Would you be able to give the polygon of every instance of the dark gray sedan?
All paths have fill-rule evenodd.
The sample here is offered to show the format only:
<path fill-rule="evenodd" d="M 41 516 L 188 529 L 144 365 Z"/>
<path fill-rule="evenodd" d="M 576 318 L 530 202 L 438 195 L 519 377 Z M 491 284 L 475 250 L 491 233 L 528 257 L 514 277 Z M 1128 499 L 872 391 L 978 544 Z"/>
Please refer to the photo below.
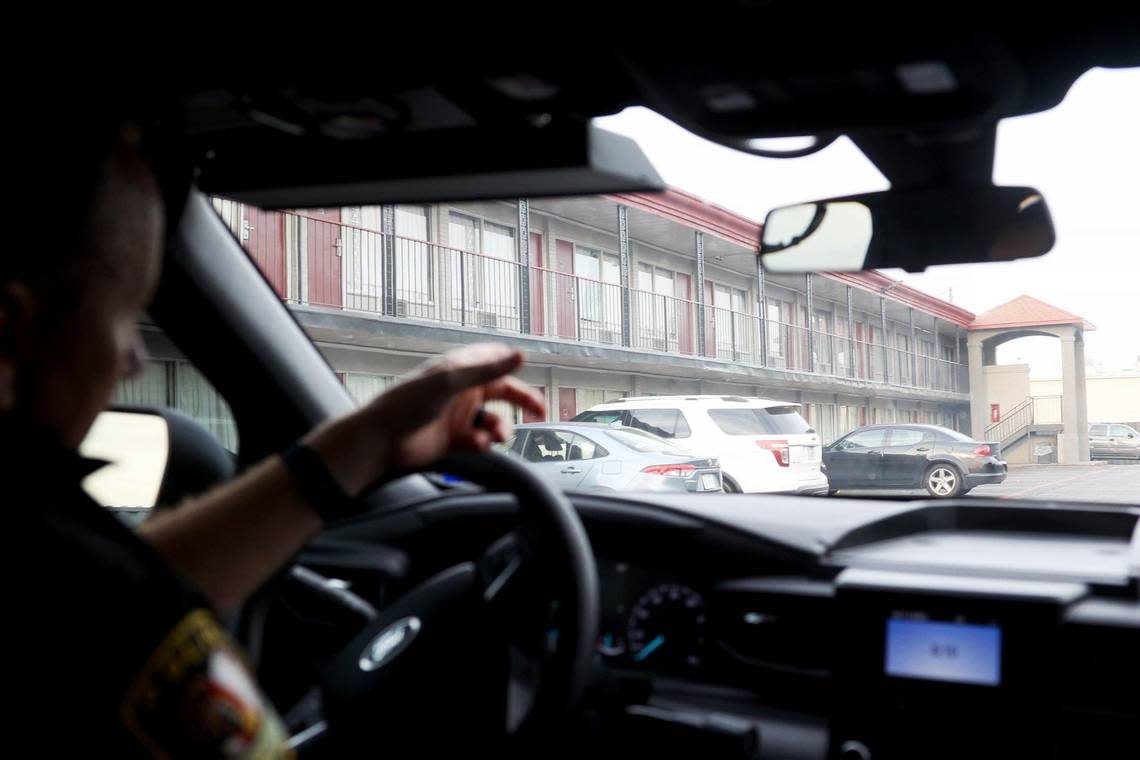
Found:
<path fill-rule="evenodd" d="M 723 490 L 719 461 L 714 457 L 696 456 L 664 439 L 643 431 L 598 423 L 570 423 L 534 423 L 515 425 L 515 435 L 501 447 L 520 456 L 565 490 L 606 491 L 719 492 Z"/>
<path fill-rule="evenodd" d="M 1001 457 L 1000 444 L 977 441 L 961 433 L 933 425 L 896 424 L 861 427 L 823 449 L 823 460 L 831 494 L 840 489 L 901 489 L 924 488 L 934 497 L 959 497 L 979 485 L 1002 483 L 1007 475 L 1007 464 Z"/>

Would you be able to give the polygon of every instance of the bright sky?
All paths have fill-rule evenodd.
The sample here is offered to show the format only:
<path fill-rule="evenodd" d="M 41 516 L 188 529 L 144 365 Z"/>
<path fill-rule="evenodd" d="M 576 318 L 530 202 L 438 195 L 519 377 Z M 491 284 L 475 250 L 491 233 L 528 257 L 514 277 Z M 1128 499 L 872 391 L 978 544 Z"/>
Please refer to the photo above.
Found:
<path fill-rule="evenodd" d="M 1113 70 L 1095 69 L 1080 77 L 1057 109 L 1000 123 L 994 177 L 996 184 L 1033 186 L 1041 190 L 1049 205 L 1057 231 L 1057 246 L 1043 257 L 1013 262 L 936 267 L 917 275 L 891 270 L 887 273 L 925 291 L 979 313 L 1026 293 L 1085 318 L 1098 328 L 1086 334 L 1086 358 L 1108 371 L 1140 367 L 1140 69 Z M 889 183 L 846 137 L 816 155 L 798 159 L 774 160 L 742 154 L 701 139 L 648 109 L 634 108 L 598 121 L 599 126 L 634 137 L 668 183 L 761 222 L 769 210 L 782 205 L 887 188 Z M 1028 362 L 1034 377 L 1060 377 L 1060 343 L 1050 338 L 1024 338 L 999 348 L 998 363 Z"/>

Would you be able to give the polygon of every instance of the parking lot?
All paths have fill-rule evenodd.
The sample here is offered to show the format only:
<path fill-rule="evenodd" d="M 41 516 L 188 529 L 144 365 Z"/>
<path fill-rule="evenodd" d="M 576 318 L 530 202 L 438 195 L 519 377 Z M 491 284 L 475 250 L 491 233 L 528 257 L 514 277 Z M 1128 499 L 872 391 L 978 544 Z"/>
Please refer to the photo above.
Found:
<path fill-rule="evenodd" d="M 1002 484 L 979 486 L 970 492 L 969 497 L 1023 498 L 1038 500 L 1060 500 L 1101 502 L 1140 505 L 1140 464 L 1133 462 L 1097 462 L 1092 464 L 1072 465 L 1010 465 L 1008 478 Z M 873 495 L 887 492 L 844 490 L 839 495 Z M 892 493 L 927 497 L 925 490 L 892 491 Z"/>

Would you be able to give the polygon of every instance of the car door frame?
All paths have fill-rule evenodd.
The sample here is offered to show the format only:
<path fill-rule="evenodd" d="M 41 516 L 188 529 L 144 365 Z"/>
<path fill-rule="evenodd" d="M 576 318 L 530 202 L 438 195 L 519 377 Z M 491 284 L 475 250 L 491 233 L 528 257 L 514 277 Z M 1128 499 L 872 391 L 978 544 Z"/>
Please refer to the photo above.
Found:
<path fill-rule="evenodd" d="M 1136 443 L 1137 439 L 1133 437 L 1129 437 L 1127 433 L 1123 436 L 1117 435 L 1114 431 L 1115 428 L 1123 428 L 1131 431 L 1130 426 L 1119 423 L 1110 423 L 1108 427 L 1109 437 L 1113 452 L 1113 456 L 1120 458 L 1130 458 L 1136 456 Z"/>
<path fill-rule="evenodd" d="M 1090 454 L 1090 458 L 1098 456 L 1105 457 L 1111 456 L 1109 449 L 1109 433 L 1111 429 L 1111 424 L 1107 423 L 1097 423 L 1089 426 Z M 1092 432 L 1097 426 L 1102 426 L 1105 431 L 1104 435 L 1097 435 Z"/>
<path fill-rule="evenodd" d="M 833 478 L 832 465 L 828 464 L 828 473 L 829 485 L 832 489 L 843 488 L 880 488 L 880 478 L 868 479 L 862 481 L 854 479 L 849 473 L 854 473 L 858 467 L 841 467 L 839 472 L 841 476 L 837 479 Z M 872 448 L 859 452 L 841 451 L 832 450 L 832 456 L 842 457 L 841 463 L 849 462 L 853 465 L 859 462 L 872 462 L 877 474 L 882 467 L 882 456 L 881 451 L 884 447 L 880 446 L 877 451 Z M 855 435 L 862 431 L 857 429 L 832 444 L 833 447 Z M 883 443 L 887 443 L 887 437 L 884 433 Z M 855 457 L 867 457 L 867 459 L 855 459 Z"/>
<path fill-rule="evenodd" d="M 919 487 L 928 462 L 928 457 L 920 455 L 933 450 L 934 439 L 932 432 L 911 426 L 901 425 L 885 429 L 887 434 L 884 443 L 880 468 L 882 476 L 881 483 L 884 487 L 899 488 Z M 918 432 L 922 436 L 918 442 L 897 447 L 893 442 L 895 432 L 904 430 Z M 906 448 L 906 452 L 893 451 L 897 448 Z M 918 451 L 925 446 L 926 452 Z"/>

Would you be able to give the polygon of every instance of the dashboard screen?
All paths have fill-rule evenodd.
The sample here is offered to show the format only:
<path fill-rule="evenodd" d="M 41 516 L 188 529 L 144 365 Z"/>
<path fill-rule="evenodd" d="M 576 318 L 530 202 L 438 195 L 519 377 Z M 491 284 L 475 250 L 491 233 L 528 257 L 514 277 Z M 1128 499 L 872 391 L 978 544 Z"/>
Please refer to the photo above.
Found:
<path fill-rule="evenodd" d="M 1001 628 L 996 624 L 982 624 L 906 618 L 892 618 L 887 621 L 885 671 L 890 676 L 990 686 L 999 686 L 1001 677 Z"/>

